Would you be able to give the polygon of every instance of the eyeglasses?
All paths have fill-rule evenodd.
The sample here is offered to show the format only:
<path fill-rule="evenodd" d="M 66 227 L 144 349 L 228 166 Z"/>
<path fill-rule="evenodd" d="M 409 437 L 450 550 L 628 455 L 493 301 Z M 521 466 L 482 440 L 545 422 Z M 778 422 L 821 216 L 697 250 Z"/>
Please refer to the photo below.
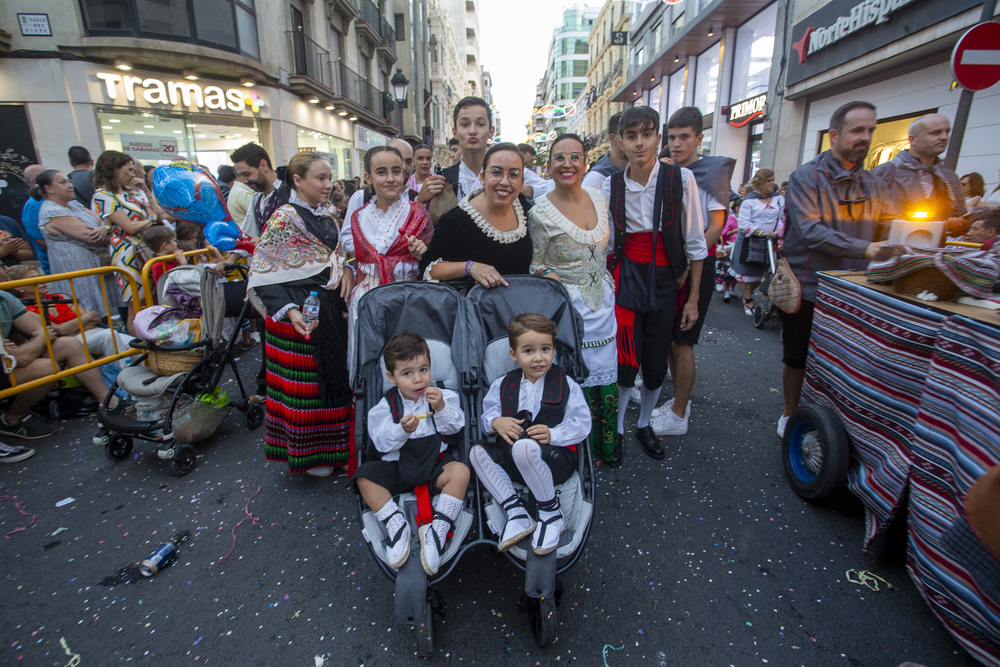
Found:
<path fill-rule="evenodd" d="M 567 161 L 567 157 L 571 163 L 577 163 L 583 160 L 582 154 L 578 152 L 574 152 L 568 155 L 563 153 L 554 154 L 551 159 L 553 163 L 563 163 Z"/>

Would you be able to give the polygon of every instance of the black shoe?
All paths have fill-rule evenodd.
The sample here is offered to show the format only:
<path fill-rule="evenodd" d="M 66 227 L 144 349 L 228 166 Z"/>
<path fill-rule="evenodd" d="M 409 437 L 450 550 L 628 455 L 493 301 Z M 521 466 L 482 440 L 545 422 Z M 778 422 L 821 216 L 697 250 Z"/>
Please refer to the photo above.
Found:
<path fill-rule="evenodd" d="M 604 461 L 605 465 L 612 468 L 620 468 L 623 462 L 622 444 L 619 442 L 614 448 L 612 458 Z"/>
<path fill-rule="evenodd" d="M 645 427 L 636 429 L 636 439 L 650 457 L 657 460 L 662 460 L 665 456 L 665 451 L 659 439 L 654 432 L 650 425 Z"/>

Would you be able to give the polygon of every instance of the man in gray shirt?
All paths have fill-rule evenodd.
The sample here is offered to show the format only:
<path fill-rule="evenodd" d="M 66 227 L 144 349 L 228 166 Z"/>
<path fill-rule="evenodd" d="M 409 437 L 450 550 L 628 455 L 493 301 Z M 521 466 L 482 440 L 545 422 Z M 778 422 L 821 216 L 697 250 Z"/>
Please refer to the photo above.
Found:
<path fill-rule="evenodd" d="M 72 146 L 68 151 L 68 160 L 73 170 L 68 175 L 73 185 L 76 200 L 80 202 L 85 208 L 90 209 L 91 201 L 95 191 L 92 181 L 91 173 L 94 163 L 90 153 L 84 146 Z"/>
<path fill-rule="evenodd" d="M 863 168 L 877 122 L 875 106 L 867 102 L 854 101 L 843 105 L 832 114 L 829 127 L 830 148 L 794 171 L 789 179 L 787 202 L 788 217 L 782 250 L 802 287 L 801 308 L 795 314 L 781 313 L 783 324 L 783 383 L 785 410 L 778 422 L 777 433 L 782 437 L 788 419 L 798 407 L 805 371 L 819 271 L 862 269 L 886 243 L 875 240 L 883 235 L 880 225 L 899 216 L 884 182 Z"/>

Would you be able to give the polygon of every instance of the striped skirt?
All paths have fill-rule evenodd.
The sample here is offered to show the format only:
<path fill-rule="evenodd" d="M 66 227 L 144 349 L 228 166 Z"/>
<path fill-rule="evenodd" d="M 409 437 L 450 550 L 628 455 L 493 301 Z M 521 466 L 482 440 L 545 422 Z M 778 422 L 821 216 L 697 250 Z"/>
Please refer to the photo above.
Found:
<path fill-rule="evenodd" d="M 319 378 L 313 352 L 313 344 L 299 335 L 291 324 L 266 318 L 266 375 L 267 379 L 265 453 L 268 461 L 287 461 L 291 472 L 302 473 L 312 468 L 325 466 L 338 467 L 355 465 L 353 434 L 354 412 L 353 402 L 337 406 L 319 397 Z"/>

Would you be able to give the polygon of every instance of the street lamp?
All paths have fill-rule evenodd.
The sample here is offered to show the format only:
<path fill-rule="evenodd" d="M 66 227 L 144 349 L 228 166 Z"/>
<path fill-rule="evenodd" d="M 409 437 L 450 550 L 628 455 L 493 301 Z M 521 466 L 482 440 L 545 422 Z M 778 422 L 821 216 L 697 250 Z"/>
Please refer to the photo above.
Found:
<path fill-rule="evenodd" d="M 406 76 L 403 74 L 401 69 L 397 69 L 397 72 L 392 77 L 390 81 L 393 91 L 394 98 L 397 104 L 402 108 L 407 108 L 407 95 L 409 82 Z"/>

